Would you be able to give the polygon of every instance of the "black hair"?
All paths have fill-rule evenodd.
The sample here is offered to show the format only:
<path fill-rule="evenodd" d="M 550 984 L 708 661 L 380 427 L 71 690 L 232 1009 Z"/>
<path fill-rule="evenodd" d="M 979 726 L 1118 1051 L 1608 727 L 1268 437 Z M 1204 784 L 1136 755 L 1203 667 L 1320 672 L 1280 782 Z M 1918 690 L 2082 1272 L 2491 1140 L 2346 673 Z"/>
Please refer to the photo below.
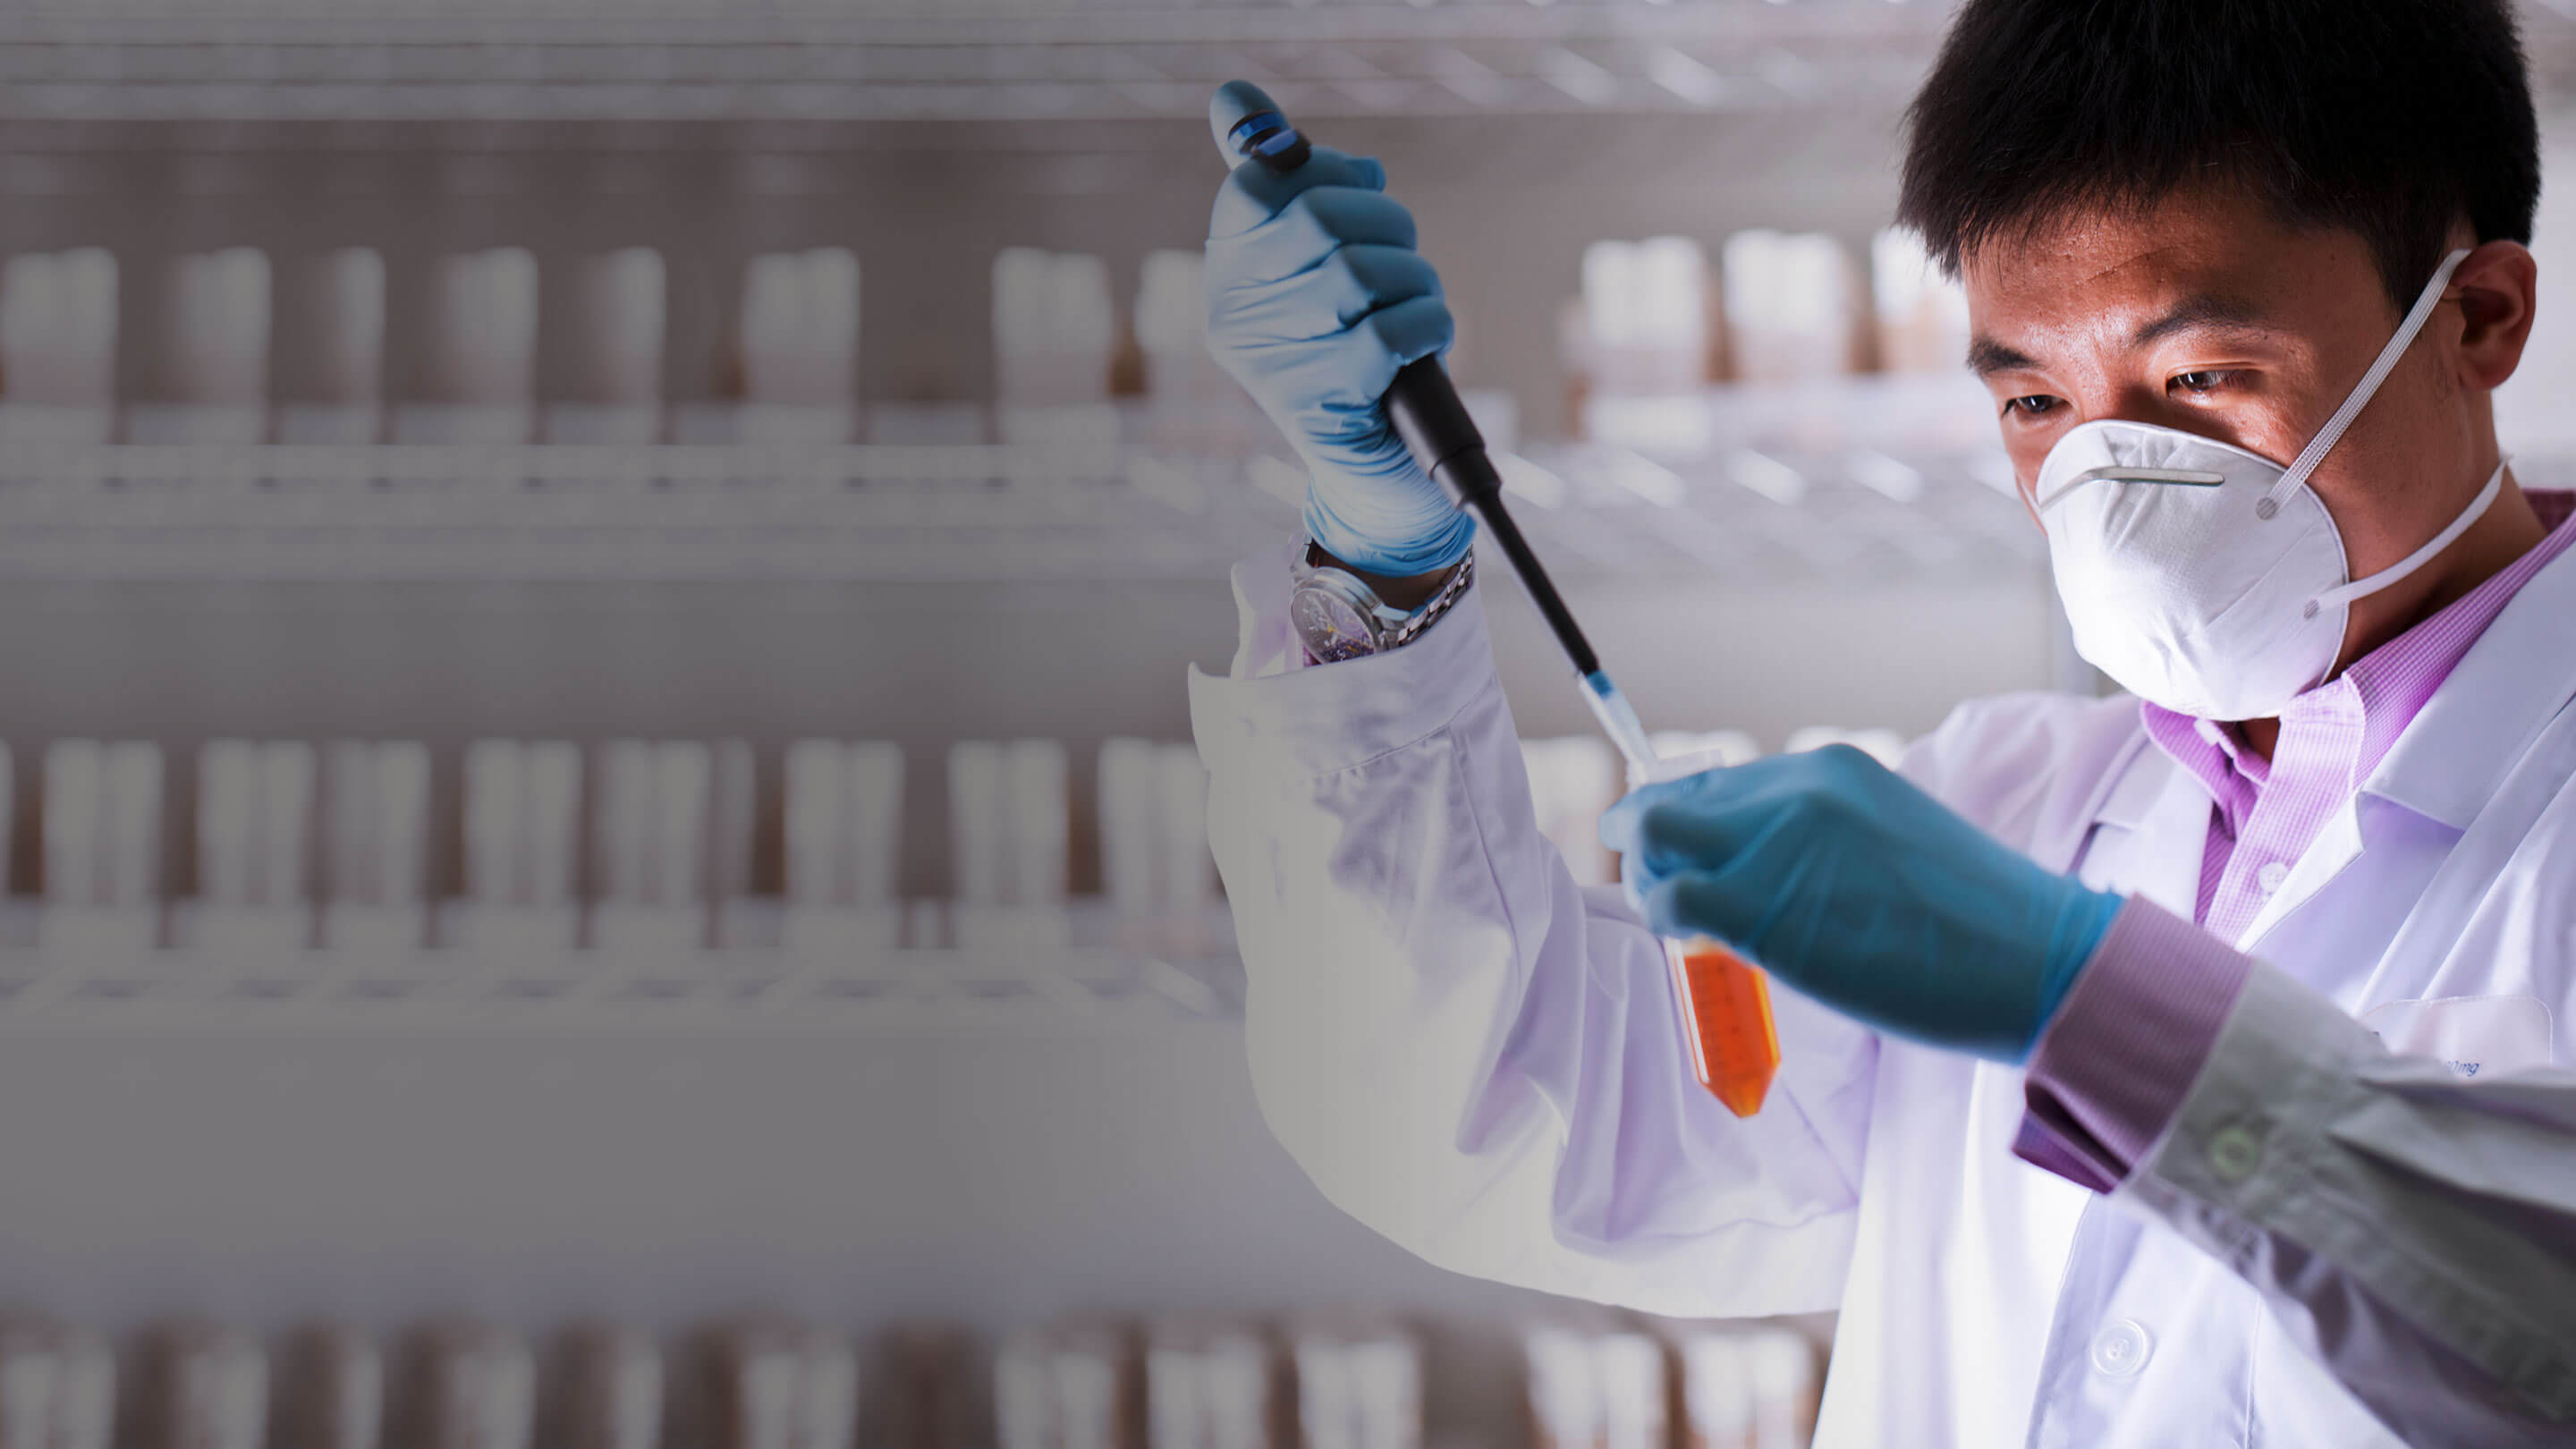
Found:
<path fill-rule="evenodd" d="M 2464 219 L 2480 240 L 2529 240 L 2539 187 L 2537 131 L 2525 60 L 2507 0 L 1967 0 L 1910 112 L 1898 220 L 1920 233 L 1934 260 L 1955 276 L 1963 254 L 2082 211 L 2141 212 L 2184 185 L 2207 177 L 2252 188 L 2291 226 L 2349 229 L 2367 241 L 2390 297 L 2405 308 L 2438 266 L 2453 226 Z"/>

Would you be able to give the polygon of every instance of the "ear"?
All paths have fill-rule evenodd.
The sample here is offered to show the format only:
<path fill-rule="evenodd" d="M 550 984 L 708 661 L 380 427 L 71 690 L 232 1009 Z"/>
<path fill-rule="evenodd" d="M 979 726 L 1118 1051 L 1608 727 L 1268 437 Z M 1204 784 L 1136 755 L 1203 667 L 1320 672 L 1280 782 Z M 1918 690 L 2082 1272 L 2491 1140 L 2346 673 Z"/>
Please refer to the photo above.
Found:
<path fill-rule="evenodd" d="M 2460 305 L 2464 319 L 2459 342 L 2459 380 L 2464 388 L 2489 392 L 2511 377 L 2518 365 L 2533 325 L 2537 264 L 2528 249 L 2516 242 L 2499 240 L 2478 245 L 2453 274 L 2448 291 Z"/>

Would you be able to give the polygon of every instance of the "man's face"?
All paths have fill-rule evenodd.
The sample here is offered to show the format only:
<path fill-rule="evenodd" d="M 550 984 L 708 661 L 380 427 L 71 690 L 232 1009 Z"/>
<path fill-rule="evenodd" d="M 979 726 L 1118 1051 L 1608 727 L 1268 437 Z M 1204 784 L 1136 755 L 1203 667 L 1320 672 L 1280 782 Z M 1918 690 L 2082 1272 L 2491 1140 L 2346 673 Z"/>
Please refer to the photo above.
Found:
<path fill-rule="evenodd" d="M 2026 503 L 2051 444 L 2078 423 L 2107 418 L 2153 423 L 2231 443 L 2286 466 L 2344 401 L 2401 321 L 2361 236 L 2344 230 L 2294 230 L 2241 189 L 2212 185 L 2175 194 L 2144 215 L 2075 214 L 2029 238 L 1992 242 L 1963 260 L 1974 337 L 1970 362 L 1987 383 Z M 2343 532 L 2352 576 L 2359 577 L 2398 561 L 2457 514 L 2493 462 L 2479 463 L 2485 395 L 2463 396 L 2462 307 L 2446 300 L 2310 481 Z"/>

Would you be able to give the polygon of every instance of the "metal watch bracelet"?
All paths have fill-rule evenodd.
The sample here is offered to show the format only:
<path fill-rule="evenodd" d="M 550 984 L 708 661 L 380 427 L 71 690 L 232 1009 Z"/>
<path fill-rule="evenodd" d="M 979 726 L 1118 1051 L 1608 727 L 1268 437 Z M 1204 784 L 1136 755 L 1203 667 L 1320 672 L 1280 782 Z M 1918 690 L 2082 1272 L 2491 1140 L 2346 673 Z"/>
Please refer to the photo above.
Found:
<path fill-rule="evenodd" d="M 1300 623 L 1301 649 L 1306 665 L 1316 665 L 1364 655 L 1382 654 L 1411 642 L 1453 607 L 1473 580 L 1474 562 L 1472 553 L 1464 556 L 1450 572 L 1432 598 L 1408 614 L 1396 618 L 1394 610 L 1377 598 L 1373 587 L 1362 578 L 1338 567 L 1330 571 L 1344 581 L 1340 588 L 1363 592 L 1374 612 L 1394 626 L 1358 655 L 1343 652 L 1319 653 L 1313 639 Z M 1307 567 L 1321 570 L 1334 561 L 1310 540 L 1305 561 Z M 1359 607 L 1357 599 L 1346 606 Z"/>
<path fill-rule="evenodd" d="M 1472 550 L 1461 557 L 1459 564 L 1434 598 L 1399 626 L 1388 645 L 1389 649 L 1398 648 L 1410 642 L 1452 607 L 1472 581 L 1475 560 Z"/>

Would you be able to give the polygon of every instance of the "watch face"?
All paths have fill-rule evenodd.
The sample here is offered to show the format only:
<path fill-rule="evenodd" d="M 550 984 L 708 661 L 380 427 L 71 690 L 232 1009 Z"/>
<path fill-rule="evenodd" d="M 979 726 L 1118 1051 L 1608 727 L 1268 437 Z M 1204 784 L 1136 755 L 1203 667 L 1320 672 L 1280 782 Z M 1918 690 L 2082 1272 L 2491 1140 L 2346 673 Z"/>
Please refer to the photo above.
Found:
<path fill-rule="evenodd" d="M 1319 588 L 1300 588 L 1291 599 L 1292 623 L 1309 651 L 1319 661 L 1330 662 L 1377 653 L 1378 644 L 1373 622 L 1347 601 Z"/>

